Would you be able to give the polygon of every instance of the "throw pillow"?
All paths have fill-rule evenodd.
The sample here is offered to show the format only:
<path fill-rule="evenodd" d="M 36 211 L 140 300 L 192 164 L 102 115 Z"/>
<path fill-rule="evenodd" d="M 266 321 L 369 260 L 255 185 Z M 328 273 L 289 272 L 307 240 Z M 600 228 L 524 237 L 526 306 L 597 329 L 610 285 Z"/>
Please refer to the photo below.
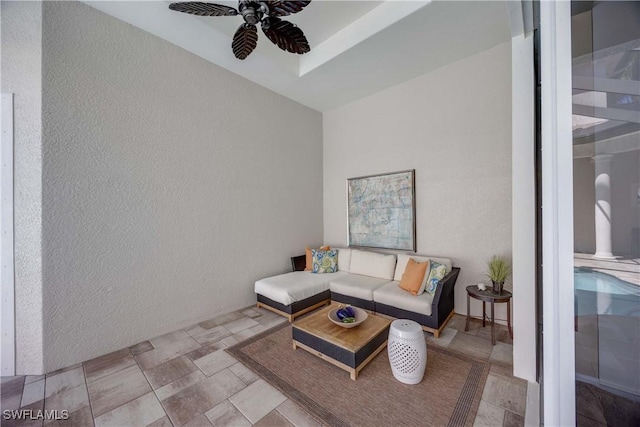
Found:
<path fill-rule="evenodd" d="M 338 268 L 338 250 L 317 250 L 313 249 L 312 252 L 312 272 L 317 274 L 328 273 L 335 273 Z"/>
<path fill-rule="evenodd" d="M 436 291 L 439 282 L 446 274 L 446 265 L 440 264 L 432 260 L 429 261 L 431 265 L 426 284 L 426 290 L 430 295 L 434 295 Z"/>
<path fill-rule="evenodd" d="M 427 284 L 432 261 L 429 259 L 423 262 L 427 264 L 427 265 L 425 273 L 419 289 L 416 295 L 420 295 L 424 293 L 426 289 Z"/>
<path fill-rule="evenodd" d="M 418 263 L 412 259 L 409 259 L 399 285 L 403 289 L 414 295 L 418 295 L 418 291 L 420 290 L 429 262 Z"/>
<path fill-rule="evenodd" d="M 312 263 L 312 251 L 313 250 L 308 247 L 306 247 L 306 266 L 304 271 L 312 271 L 313 268 Z M 323 246 L 318 249 L 320 250 L 330 250 L 330 246 Z"/>

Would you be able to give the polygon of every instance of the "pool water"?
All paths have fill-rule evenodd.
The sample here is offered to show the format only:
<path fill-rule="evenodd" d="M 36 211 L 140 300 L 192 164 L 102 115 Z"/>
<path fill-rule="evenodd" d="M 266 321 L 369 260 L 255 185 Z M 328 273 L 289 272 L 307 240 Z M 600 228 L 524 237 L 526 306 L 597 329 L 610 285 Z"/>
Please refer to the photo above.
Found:
<path fill-rule="evenodd" d="M 614 276 L 587 268 L 582 267 L 578 267 L 574 269 L 574 281 L 575 289 L 590 291 L 624 295 L 629 294 L 640 296 L 640 287 L 628 282 L 622 280 Z"/>
<path fill-rule="evenodd" d="M 604 314 L 609 315 L 640 317 L 640 287 L 605 273 L 582 267 L 575 267 L 574 272 L 574 280 L 576 307 L 576 315 Z"/>

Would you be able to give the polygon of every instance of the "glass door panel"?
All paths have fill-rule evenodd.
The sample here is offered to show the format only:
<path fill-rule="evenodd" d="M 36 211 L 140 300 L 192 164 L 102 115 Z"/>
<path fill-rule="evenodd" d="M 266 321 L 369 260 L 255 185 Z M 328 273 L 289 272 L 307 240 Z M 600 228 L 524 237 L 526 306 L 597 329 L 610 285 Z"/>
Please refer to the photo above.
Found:
<path fill-rule="evenodd" d="M 573 149 L 574 155 L 574 246 L 576 393 L 577 423 L 584 426 L 593 421 L 614 425 L 640 417 L 640 378 L 640 2 L 572 2 Z M 607 405 L 616 405 L 618 416 L 614 421 Z M 594 405 L 593 396 L 597 396 L 598 404 Z"/>

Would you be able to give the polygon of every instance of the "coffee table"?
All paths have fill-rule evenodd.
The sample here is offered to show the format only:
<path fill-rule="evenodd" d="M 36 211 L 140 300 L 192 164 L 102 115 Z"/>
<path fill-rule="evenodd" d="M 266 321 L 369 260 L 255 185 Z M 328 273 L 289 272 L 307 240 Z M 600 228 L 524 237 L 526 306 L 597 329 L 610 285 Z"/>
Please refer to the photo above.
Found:
<path fill-rule="evenodd" d="M 328 314 L 331 309 L 336 308 L 338 304 L 333 304 L 296 321 L 292 325 L 293 349 L 301 348 L 322 359 L 350 373 L 351 380 L 356 380 L 359 373 L 376 355 L 386 347 L 389 328 L 391 321 L 370 313 L 367 319 L 361 325 L 348 329 L 334 324 L 328 319 Z"/>

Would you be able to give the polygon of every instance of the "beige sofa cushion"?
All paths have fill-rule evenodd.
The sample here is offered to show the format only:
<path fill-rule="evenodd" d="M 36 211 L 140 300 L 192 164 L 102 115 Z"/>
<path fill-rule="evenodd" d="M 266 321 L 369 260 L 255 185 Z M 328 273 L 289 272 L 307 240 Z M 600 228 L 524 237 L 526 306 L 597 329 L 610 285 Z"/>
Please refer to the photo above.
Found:
<path fill-rule="evenodd" d="M 256 294 L 262 295 L 272 300 L 284 305 L 289 305 L 293 303 L 315 295 L 329 289 L 329 281 L 333 279 L 349 274 L 345 272 L 339 272 L 327 274 L 315 274 L 309 271 L 297 271 L 266 278 L 256 281 L 254 289 Z"/>
<path fill-rule="evenodd" d="M 452 267 L 452 263 L 450 259 L 446 258 L 437 258 L 433 257 L 404 254 L 398 254 L 397 259 L 397 263 L 393 280 L 399 282 L 401 279 L 406 267 L 408 260 L 411 258 L 418 262 L 425 262 L 428 258 L 447 267 L 447 274 L 451 271 Z"/>
<path fill-rule="evenodd" d="M 338 271 L 350 272 L 351 255 L 352 249 L 344 248 L 333 248 L 338 250 Z"/>
<path fill-rule="evenodd" d="M 432 308 L 433 296 L 425 292 L 421 295 L 415 296 L 404 290 L 399 287 L 399 282 L 393 281 L 377 289 L 373 293 L 374 302 L 383 304 L 428 316 L 432 315 Z"/>
<path fill-rule="evenodd" d="M 351 250 L 350 273 L 380 278 L 389 281 L 393 280 L 396 263 L 396 256 L 392 254 L 384 254 L 359 250 Z"/>
<path fill-rule="evenodd" d="M 361 275 L 351 274 L 345 274 L 347 275 L 332 279 L 329 286 L 331 291 L 337 293 L 369 301 L 373 301 L 373 291 L 390 281 L 389 280 Z"/>

